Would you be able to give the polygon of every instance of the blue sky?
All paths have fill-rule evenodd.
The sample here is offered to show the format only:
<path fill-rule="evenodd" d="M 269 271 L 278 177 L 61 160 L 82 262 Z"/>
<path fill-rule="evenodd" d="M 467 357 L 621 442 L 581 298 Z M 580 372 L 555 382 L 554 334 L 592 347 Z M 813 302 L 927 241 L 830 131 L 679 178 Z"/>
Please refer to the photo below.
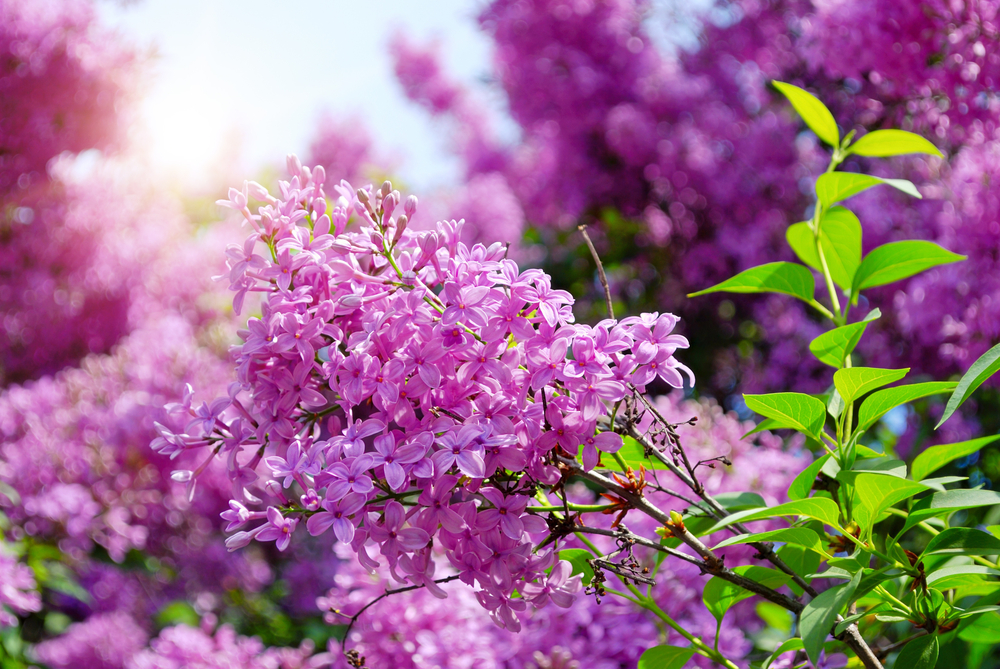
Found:
<path fill-rule="evenodd" d="M 386 44 L 394 31 L 402 29 L 418 40 L 441 38 L 446 67 L 458 79 L 477 87 L 489 71 L 490 41 L 477 28 L 475 17 L 478 3 L 467 0 L 383 0 L 377 3 L 338 0 L 146 0 L 138 3 L 98 3 L 103 24 L 115 27 L 139 46 L 156 48 L 156 55 L 144 84 L 145 92 L 136 133 L 155 174 L 188 187 L 217 187 L 211 176 L 233 179 L 248 175 L 266 163 L 282 163 L 286 152 L 304 155 L 321 112 L 360 116 L 377 136 L 378 144 L 400 158 L 400 173 L 414 189 L 426 190 L 449 181 L 457 171 L 457 164 L 447 156 L 441 128 L 421 110 L 407 101 L 394 78 Z"/>

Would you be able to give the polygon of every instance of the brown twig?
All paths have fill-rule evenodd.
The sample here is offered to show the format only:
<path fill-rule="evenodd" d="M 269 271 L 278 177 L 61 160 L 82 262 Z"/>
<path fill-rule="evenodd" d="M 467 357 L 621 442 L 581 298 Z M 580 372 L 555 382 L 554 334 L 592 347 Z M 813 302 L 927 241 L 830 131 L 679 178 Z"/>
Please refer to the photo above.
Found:
<path fill-rule="evenodd" d="M 370 601 L 350 618 L 344 634 L 342 645 L 346 646 L 349 635 L 353 626 L 364 612 L 381 600 L 391 595 L 402 593 L 426 587 L 426 584 L 418 584 L 385 591 L 381 595 Z M 449 576 L 434 580 L 434 583 L 441 584 L 459 579 L 461 575 L 456 574 Z M 346 617 L 346 615 L 337 611 L 333 612 Z"/>
<path fill-rule="evenodd" d="M 613 302 L 610 287 L 601 261 L 594 245 L 586 230 L 587 225 L 579 225 L 578 228 L 582 235 L 596 264 L 599 278 L 604 291 L 608 318 L 614 319 Z"/>

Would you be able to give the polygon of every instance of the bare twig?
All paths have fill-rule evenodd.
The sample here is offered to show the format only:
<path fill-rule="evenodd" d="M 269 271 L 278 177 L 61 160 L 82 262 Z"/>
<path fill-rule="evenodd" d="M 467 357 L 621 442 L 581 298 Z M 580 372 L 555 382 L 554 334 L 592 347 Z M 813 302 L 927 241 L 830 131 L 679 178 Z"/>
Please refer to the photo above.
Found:
<path fill-rule="evenodd" d="M 426 587 L 426 584 L 418 584 L 384 591 L 381 595 L 370 601 L 352 616 L 350 616 L 348 625 L 345 631 L 342 643 L 345 647 L 353 626 L 364 612 L 383 599 L 391 595 L 402 593 Z M 434 580 L 434 583 L 440 584 L 456 580 L 461 576 L 457 574 Z M 337 611 L 333 612 L 346 617 L 346 615 Z"/>
<path fill-rule="evenodd" d="M 876 649 L 874 653 L 875 657 L 882 659 L 886 657 L 889 654 L 902 647 L 914 639 L 927 635 L 928 631 L 925 629 L 920 629 L 912 635 L 904 639 L 884 647 Z"/>
<path fill-rule="evenodd" d="M 579 225 L 578 228 L 582 235 L 596 264 L 599 278 L 604 291 L 608 318 L 614 319 L 613 302 L 610 287 L 601 261 L 595 247 L 586 230 L 586 225 Z"/>

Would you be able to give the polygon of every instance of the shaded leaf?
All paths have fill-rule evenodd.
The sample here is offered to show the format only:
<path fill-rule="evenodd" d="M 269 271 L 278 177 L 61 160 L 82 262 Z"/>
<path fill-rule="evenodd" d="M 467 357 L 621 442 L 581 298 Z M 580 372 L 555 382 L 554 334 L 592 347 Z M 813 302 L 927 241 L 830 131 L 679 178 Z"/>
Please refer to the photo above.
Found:
<path fill-rule="evenodd" d="M 831 456 L 826 454 L 817 459 L 804 470 L 796 476 L 789 488 L 788 494 L 789 500 L 800 500 L 808 497 L 814 483 L 820 471 Z"/>
<path fill-rule="evenodd" d="M 910 154 L 925 154 L 943 157 L 938 148 L 922 136 L 906 131 L 895 129 L 886 129 L 870 132 L 859 139 L 849 148 L 849 152 L 858 155 L 872 157 L 886 157 Z"/>
<path fill-rule="evenodd" d="M 959 527 L 953 527 L 945 530 L 930 540 L 922 555 L 936 554 L 957 555 L 1000 555 L 1000 540 L 988 532 L 973 528 Z"/>
<path fill-rule="evenodd" d="M 668 645 L 660 645 L 648 649 L 642 654 L 638 662 L 637 669 L 682 669 L 696 652 L 693 647 L 682 648 Z"/>
<path fill-rule="evenodd" d="M 868 325 L 871 321 L 880 317 L 881 313 L 879 309 L 873 309 L 862 321 L 833 329 L 818 336 L 809 345 L 810 350 L 821 362 L 839 369 L 844 366 L 844 362 L 856 346 Z"/>
<path fill-rule="evenodd" d="M 1000 344 L 988 350 L 974 363 L 960 380 L 954 392 L 947 403 L 945 411 L 935 429 L 939 428 L 968 398 L 979 386 L 1000 369 Z"/>
<path fill-rule="evenodd" d="M 840 136 L 836 123 L 831 113 L 821 101 L 811 94 L 797 86 L 777 81 L 772 81 L 773 85 L 786 97 L 809 128 L 824 142 L 835 148 L 839 148 Z"/>
<path fill-rule="evenodd" d="M 726 612 L 735 604 L 756 594 L 718 577 L 712 577 L 706 585 L 703 591 L 703 601 L 706 607 L 718 621 L 722 620 Z M 769 588 L 775 589 L 785 585 L 792 579 L 788 574 L 772 569 L 754 565 L 745 565 L 733 569 L 733 571 Z"/>
<path fill-rule="evenodd" d="M 957 443 L 931 446 L 915 458 L 911 467 L 911 473 L 914 480 L 920 480 L 949 463 L 955 460 L 975 453 L 988 444 L 998 439 L 1000 435 L 994 435 Z"/>
<path fill-rule="evenodd" d="M 715 292 L 748 293 L 766 293 L 770 292 L 790 295 L 808 302 L 813 299 L 815 286 L 812 273 L 805 266 L 787 262 L 774 262 L 748 269 L 725 281 L 709 288 L 688 295 L 689 298 Z"/>
<path fill-rule="evenodd" d="M 837 616 L 849 603 L 862 576 L 862 571 L 859 571 L 849 583 L 830 588 L 821 593 L 807 604 L 800 614 L 799 619 L 799 626 L 804 648 L 809 658 L 813 663 L 817 663 L 825 640 L 832 630 Z"/>
<path fill-rule="evenodd" d="M 932 634 L 916 638 L 905 645 L 896 660 L 893 668 L 904 669 L 934 669 L 938 661 L 939 647 L 938 637 Z"/>
<path fill-rule="evenodd" d="M 781 643 L 778 647 L 765 661 L 762 666 L 762 669 L 768 669 L 775 660 L 782 655 L 788 652 L 799 650 L 803 648 L 802 640 L 798 638 L 791 638 Z"/>
<path fill-rule="evenodd" d="M 834 383 L 845 403 L 849 404 L 870 391 L 901 379 L 909 372 L 909 368 L 901 369 L 885 369 L 861 367 L 841 369 L 834 373 Z"/>

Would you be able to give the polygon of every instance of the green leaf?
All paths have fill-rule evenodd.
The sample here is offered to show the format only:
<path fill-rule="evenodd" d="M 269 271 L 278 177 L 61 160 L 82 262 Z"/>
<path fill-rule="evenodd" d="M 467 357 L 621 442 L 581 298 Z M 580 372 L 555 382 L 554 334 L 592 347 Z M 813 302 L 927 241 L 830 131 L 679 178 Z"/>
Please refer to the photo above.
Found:
<path fill-rule="evenodd" d="M 854 349 L 871 321 L 881 316 L 880 310 L 876 308 L 870 312 L 862 321 L 833 329 L 816 337 L 809 345 L 810 350 L 821 362 L 839 369 L 843 367 L 846 359 Z"/>
<path fill-rule="evenodd" d="M 800 546 L 788 544 L 777 550 L 778 557 L 797 574 L 808 583 L 812 580 L 807 575 L 814 573 L 818 568 L 822 559 L 821 555 L 811 550 L 806 549 Z M 794 581 L 788 584 L 790 589 L 799 597 L 804 593 Z"/>
<path fill-rule="evenodd" d="M 939 649 L 938 637 L 933 634 L 917 637 L 905 645 L 899 655 L 894 665 L 894 669 L 934 669 L 938 661 Z"/>
<path fill-rule="evenodd" d="M 927 382 L 886 389 L 875 392 L 862 403 L 858 415 L 858 425 L 856 433 L 859 434 L 864 432 L 883 416 L 895 407 L 932 395 L 947 392 L 955 387 L 954 382 Z"/>
<path fill-rule="evenodd" d="M 816 192 L 819 205 L 823 208 L 831 207 L 841 201 L 849 198 L 872 187 L 884 184 L 892 186 L 916 198 L 921 198 L 920 194 L 912 183 L 906 180 L 898 179 L 883 179 L 872 175 L 846 172 L 830 172 L 822 175 L 816 180 Z"/>
<path fill-rule="evenodd" d="M 1000 344 L 993 347 L 981 356 L 969 369 L 959 382 L 957 387 L 948 402 L 945 411 L 935 429 L 939 428 L 968 398 L 979 386 L 1000 369 Z"/>
<path fill-rule="evenodd" d="M 829 453 L 817 458 L 817 459 L 804 470 L 796 476 L 791 485 L 788 492 L 788 496 L 790 500 L 799 500 L 807 498 L 820 471 L 830 457 Z"/>
<path fill-rule="evenodd" d="M 768 669 L 775 660 L 782 655 L 788 652 L 799 650 L 803 648 L 802 640 L 797 637 L 785 640 L 765 661 L 762 666 L 762 669 Z"/>
<path fill-rule="evenodd" d="M 821 497 L 813 497 L 785 503 L 774 507 L 738 512 L 719 521 L 712 529 L 713 532 L 737 522 L 748 522 L 781 516 L 805 516 L 822 522 L 835 528 L 839 528 L 839 507 L 832 499 Z"/>
<path fill-rule="evenodd" d="M 792 527 L 753 534 L 744 534 L 732 537 L 723 541 L 714 547 L 714 551 L 732 545 L 761 542 L 782 542 L 788 544 L 799 545 L 824 555 L 828 554 L 824 549 L 819 535 L 811 529 L 803 527 Z"/>
<path fill-rule="evenodd" d="M 755 395 L 745 394 L 744 399 L 748 408 L 765 417 L 776 420 L 774 427 L 790 428 L 797 430 L 819 440 L 826 416 L 826 408 L 822 401 L 808 395 L 797 393 L 776 393 L 765 395 Z"/>
<path fill-rule="evenodd" d="M 856 506 L 855 511 L 855 519 L 862 527 L 870 529 L 873 524 L 877 522 L 880 515 L 895 504 L 927 489 L 923 484 L 889 475 L 869 473 L 862 473 L 857 475 L 854 482 Z"/>
<path fill-rule="evenodd" d="M 959 638 L 965 641 L 970 642 L 989 643 L 992 647 L 997 643 L 997 639 L 1000 638 L 1000 614 L 992 612 L 978 617 L 967 626 L 959 632 Z"/>
<path fill-rule="evenodd" d="M 799 626 L 804 648 L 811 662 L 817 663 L 823 644 L 833 628 L 837 616 L 849 603 L 864 571 L 860 570 L 849 583 L 830 588 L 821 593 L 807 604 L 800 614 L 799 619 Z"/>
<path fill-rule="evenodd" d="M 910 277 L 933 267 L 964 260 L 965 256 L 953 253 L 932 242 L 920 240 L 909 240 L 888 243 L 874 249 L 864 257 L 854 277 L 851 291 L 853 303 L 857 304 L 857 296 L 860 291 L 869 288 L 889 284 Z"/>
<path fill-rule="evenodd" d="M 638 662 L 637 669 L 682 669 L 695 653 L 695 649 L 691 647 L 683 648 L 667 645 L 660 645 L 648 649 L 642 654 Z"/>
<path fill-rule="evenodd" d="M 990 506 L 1000 504 L 1000 493 L 990 490 L 980 490 L 958 489 L 934 494 L 918 500 L 911 509 L 900 535 L 918 523 L 929 518 L 949 514 L 957 510 Z"/>
<path fill-rule="evenodd" d="M 809 128 L 824 142 L 835 148 L 839 148 L 840 142 L 840 136 L 835 120 L 831 113 L 821 101 L 811 94 L 797 86 L 777 81 L 772 81 L 773 85 L 786 97 Z"/>
<path fill-rule="evenodd" d="M 703 593 L 703 601 L 706 607 L 720 623 L 727 611 L 735 604 L 756 594 L 718 577 L 712 577 L 705 586 Z M 785 585 L 791 580 L 791 576 L 773 569 L 752 565 L 745 565 L 733 569 L 734 572 L 748 578 L 769 588 L 775 589 Z"/>
<path fill-rule="evenodd" d="M 815 286 L 813 276 L 809 269 L 801 265 L 787 262 L 776 262 L 750 268 L 723 282 L 714 286 L 688 295 L 689 298 L 714 292 L 749 293 L 766 293 L 770 292 L 790 295 L 809 302 L 813 299 Z"/>
<path fill-rule="evenodd" d="M 559 551 L 559 559 L 568 561 L 572 566 L 572 575 L 583 574 L 582 581 L 584 585 L 589 585 L 593 579 L 594 575 L 594 571 L 588 560 L 593 556 L 588 550 L 572 548 Z"/>
<path fill-rule="evenodd" d="M 909 154 L 926 154 L 943 157 L 942 153 L 929 141 L 919 135 L 898 129 L 885 129 L 871 132 L 860 138 L 850 147 L 848 152 L 861 156 L 876 157 L 886 157 Z"/>
<path fill-rule="evenodd" d="M 988 532 L 973 528 L 959 527 L 953 527 L 943 531 L 932 539 L 924 550 L 923 555 L 937 554 L 956 555 L 1000 555 L 1000 540 Z"/>
<path fill-rule="evenodd" d="M 910 368 L 900 369 L 885 369 L 858 367 L 854 368 L 841 369 L 834 373 L 834 384 L 847 405 L 870 391 L 901 379 L 907 374 Z"/>
<path fill-rule="evenodd" d="M 752 429 L 741 436 L 740 439 L 744 439 L 752 435 L 757 433 L 774 429 L 779 429 L 781 426 L 773 419 L 764 419 Z"/>
<path fill-rule="evenodd" d="M 1000 438 L 999 434 L 957 443 L 931 446 L 915 458 L 911 467 L 911 474 L 914 480 L 922 480 L 945 465 L 955 460 L 975 453 L 985 446 Z"/>
<path fill-rule="evenodd" d="M 861 245 L 862 233 L 861 224 L 852 212 L 842 207 L 834 207 L 822 214 L 820 222 L 819 240 L 828 268 L 835 283 L 845 290 L 850 290 L 854 274 L 860 264 L 862 250 Z M 814 235 L 809 223 L 801 222 L 790 226 L 786 232 L 786 238 L 789 244 L 803 262 L 818 271 L 822 272 L 822 264 L 816 250 Z"/>
<path fill-rule="evenodd" d="M 647 470 L 668 470 L 667 466 L 654 457 L 650 458 L 646 457 L 644 448 L 638 441 L 627 435 L 623 437 L 623 444 L 618 452 L 628 465 L 638 470 L 641 464 Z"/>
<path fill-rule="evenodd" d="M 730 511 L 736 511 L 753 508 L 759 508 L 766 505 L 766 501 L 759 494 L 751 492 L 725 492 L 714 495 L 714 498 L 722 507 Z"/>
<path fill-rule="evenodd" d="M 193 627 L 197 627 L 200 623 L 201 618 L 191 604 L 181 600 L 175 600 L 163 607 L 156 615 L 156 622 L 158 626 L 165 627 L 180 624 L 184 624 Z"/>

